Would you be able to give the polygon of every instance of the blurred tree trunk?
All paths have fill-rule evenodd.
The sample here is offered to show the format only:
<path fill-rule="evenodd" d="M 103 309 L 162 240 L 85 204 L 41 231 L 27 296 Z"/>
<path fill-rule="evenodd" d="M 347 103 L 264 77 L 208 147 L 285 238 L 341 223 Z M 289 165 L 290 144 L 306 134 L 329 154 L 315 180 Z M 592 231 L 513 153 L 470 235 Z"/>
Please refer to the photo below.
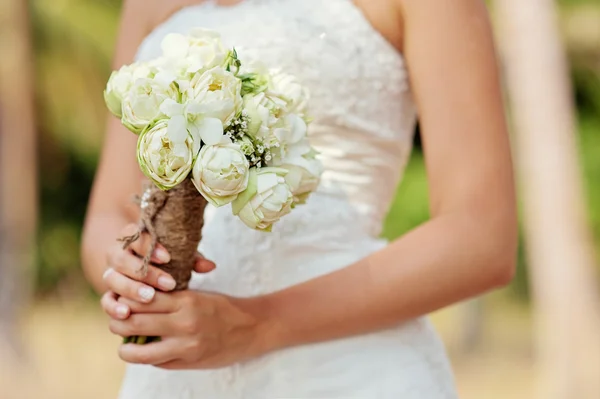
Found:
<path fill-rule="evenodd" d="M 598 399 L 600 395 L 600 345 L 599 300 L 594 272 L 593 249 L 589 230 L 586 225 L 582 185 L 578 165 L 574 111 L 567 61 L 557 26 L 556 8 L 551 0 L 496 0 L 495 4 L 499 25 L 498 37 L 502 45 L 512 114 L 515 130 L 515 146 L 523 203 L 523 216 L 533 291 L 536 331 L 537 354 L 540 368 L 539 399 Z"/>
<path fill-rule="evenodd" d="M 17 306 L 30 291 L 27 277 L 34 261 L 37 201 L 36 178 L 36 156 L 33 89 L 33 64 L 29 25 L 28 0 L 1 0 L 0 5 L 0 54 L 2 58 L 0 65 L 0 246 L 2 250 L 0 256 L 0 328 L 4 328 L 5 332 L 9 332 L 15 327 Z"/>

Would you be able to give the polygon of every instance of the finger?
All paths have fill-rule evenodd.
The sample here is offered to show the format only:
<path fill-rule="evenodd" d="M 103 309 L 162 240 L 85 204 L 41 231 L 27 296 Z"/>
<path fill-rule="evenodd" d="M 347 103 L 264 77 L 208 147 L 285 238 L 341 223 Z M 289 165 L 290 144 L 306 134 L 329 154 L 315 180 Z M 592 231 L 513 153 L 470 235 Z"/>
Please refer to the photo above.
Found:
<path fill-rule="evenodd" d="M 128 249 L 141 258 L 145 257 L 150 249 L 152 240 L 149 234 L 144 232 L 139 235 L 138 239 L 134 241 L 129 245 Z M 152 254 L 151 263 L 160 264 L 168 263 L 170 260 L 170 255 L 166 249 L 161 245 L 157 244 Z M 139 227 L 134 224 L 128 224 L 122 231 L 123 236 L 131 236 L 139 232 Z"/>
<path fill-rule="evenodd" d="M 124 320 L 111 319 L 109 323 L 109 328 L 112 333 L 123 337 L 134 336 L 158 336 L 173 335 L 174 326 L 169 315 L 163 314 L 137 314 L 133 313 L 128 319 Z"/>
<path fill-rule="evenodd" d="M 127 344 L 121 345 L 119 348 L 119 357 L 126 362 L 136 364 L 148 364 L 153 365 L 166 363 L 178 359 L 178 354 L 181 349 L 177 339 L 172 338 L 168 338 L 157 342 L 153 342 L 145 345 Z"/>
<path fill-rule="evenodd" d="M 142 260 L 129 252 L 118 248 L 109 257 L 109 265 L 116 271 L 135 280 L 143 282 L 154 287 L 159 288 L 165 291 L 169 291 L 175 288 L 176 283 L 172 276 L 156 267 L 149 265 L 146 276 L 142 277 L 140 273 L 142 269 Z"/>
<path fill-rule="evenodd" d="M 173 313 L 179 309 L 176 298 L 173 294 L 168 294 L 160 292 L 156 292 L 154 299 L 149 303 L 142 303 L 123 297 L 118 298 L 118 302 L 128 307 L 132 313 Z"/>
<path fill-rule="evenodd" d="M 216 267 L 215 263 L 211 261 L 206 259 L 202 254 L 198 253 L 196 257 L 196 261 L 194 266 L 194 270 L 199 273 L 207 273 L 214 270 Z"/>
<path fill-rule="evenodd" d="M 103 278 L 109 289 L 118 295 L 131 299 L 145 303 L 151 302 L 156 293 L 155 289 L 153 287 L 132 279 L 118 272 L 111 268 L 108 268 L 104 274 Z"/>
<path fill-rule="evenodd" d="M 134 241 L 129 247 L 130 250 L 139 257 L 144 258 L 150 250 L 152 238 L 146 233 L 143 233 L 138 240 Z M 164 264 L 169 262 L 171 258 L 169 253 L 162 245 L 157 243 L 152 254 L 151 258 L 151 262 L 157 264 Z"/>
<path fill-rule="evenodd" d="M 101 298 L 101 305 L 103 309 L 111 318 L 118 319 L 126 319 L 130 314 L 130 308 L 127 304 L 118 302 L 118 295 L 111 291 L 107 291 Z"/>

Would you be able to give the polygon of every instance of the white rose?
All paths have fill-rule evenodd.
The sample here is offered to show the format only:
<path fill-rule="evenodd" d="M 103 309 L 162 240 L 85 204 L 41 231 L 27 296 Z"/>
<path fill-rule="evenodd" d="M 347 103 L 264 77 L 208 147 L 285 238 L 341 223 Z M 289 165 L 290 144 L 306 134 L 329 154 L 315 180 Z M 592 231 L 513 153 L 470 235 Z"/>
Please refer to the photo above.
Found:
<path fill-rule="evenodd" d="M 137 149 L 137 156 L 138 162 L 143 173 L 157 185 L 160 189 L 167 190 L 182 182 L 188 175 L 192 168 L 194 155 L 198 150 L 198 146 L 189 134 L 182 137 L 176 135 L 170 134 L 168 127 L 167 121 L 162 120 L 155 125 L 142 132 L 138 140 Z"/>
<path fill-rule="evenodd" d="M 295 76 L 283 73 L 278 71 L 274 71 L 271 76 L 271 90 L 277 93 L 287 101 L 288 105 L 287 111 L 290 113 L 295 113 L 299 114 L 303 117 L 306 117 L 310 95 L 308 89 L 300 84 Z"/>
<path fill-rule="evenodd" d="M 122 103 L 123 99 L 137 79 L 139 79 L 151 77 L 154 72 L 152 68 L 148 64 L 142 63 L 132 63 L 134 64 L 122 66 L 119 70 L 113 71 L 108 81 L 104 94 L 105 102 L 111 113 L 120 118 L 122 115 Z"/>
<path fill-rule="evenodd" d="M 293 196 L 285 180 L 284 176 L 287 172 L 285 170 L 277 168 L 261 168 L 259 169 L 251 169 L 248 188 L 243 192 L 233 201 L 232 206 L 233 213 L 239 217 L 245 224 L 251 228 L 266 231 L 270 231 L 274 223 L 278 221 L 281 217 L 289 213 L 293 202 Z"/>
<path fill-rule="evenodd" d="M 281 167 L 289 171 L 285 176 L 286 182 L 290 188 L 293 195 L 295 204 L 303 204 L 311 193 L 316 190 L 320 182 L 320 178 L 323 171 L 323 167 L 320 161 L 315 158 L 313 150 L 308 155 L 300 157 L 291 158 L 285 161 L 287 162 Z"/>
<path fill-rule="evenodd" d="M 248 118 L 248 134 L 253 137 L 261 139 L 265 141 L 269 141 L 273 127 L 278 124 L 286 104 L 286 101 L 276 96 L 269 96 L 263 92 L 255 95 L 251 94 L 244 95 L 244 110 Z"/>
<path fill-rule="evenodd" d="M 137 134 L 143 130 L 161 114 L 160 108 L 163 102 L 168 99 L 176 99 L 178 96 L 178 91 L 176 85 L 172 83 L 170 84 L 158 79 L 141 78 L 136 80 L 124 98 L 122 104 L 122 122 L 128 129 Z"/>
<path fill-rule="evenodd" d="M 163 40 L 161 45 L 164 57 L 175 61 L 186 73 L 195 73 L 203 69 L 208 69 L 223 64 L 227 55 L 227 51 L 224 48 L 218 33 L 214 31 L 205 29 L 198 28 L 191 31 L 189 35 L 183 35 L 175 33 L 168 34 Z"/>
<path fill-rule="evenodd" d="M 247 189 L 249 177 L 249 162 L 241 151 L 238 145 L 230 143 L 205 146 L 203 146 L 193 167 L 193 183 L 201 194 L 212 204 L 217 207 L 225 205 L 236 199 L 238 194 Z"/>
<path fill-rule="evenodd" d="M 184 103 L 189 103 L 190 107 L 194 108 L 195 112 L 206 117 L 216 118 L 221 120 L 224 126 L 227 126 L 240 110 L 242 105 L 241 88 L 241 82 L 236 76 L 220 67 L 216 67 L 201 74 L 196 74 L 189 83 L 189 86 L 185 88 L 183 99 Z"/>

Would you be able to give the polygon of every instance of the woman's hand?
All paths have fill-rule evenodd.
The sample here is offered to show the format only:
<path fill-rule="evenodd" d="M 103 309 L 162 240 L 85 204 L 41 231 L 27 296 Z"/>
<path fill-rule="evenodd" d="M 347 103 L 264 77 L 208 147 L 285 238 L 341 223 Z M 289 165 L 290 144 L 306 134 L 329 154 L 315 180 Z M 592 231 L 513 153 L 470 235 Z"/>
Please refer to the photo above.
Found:
<path fill-rule="evenodd" d="M 170 293 L 157 292 L 152 303 L 141 303 L 124 298 L 119 298 L 119 303 L 128 306 L 133 313 L 127 320 L 111 320 L 110 329 L 113 333 L 122 336 L 160 336 L 162 340 L 143 345 L 123 344 L 119 350 L 119 355 L 125 362 L 147 364 L 167 369 L 195 369 L 218 368 L 261 355 L 274 348 L 274 342 L 265 318 L 261 316 L 262 307 L 259 299 L 242 299 L 187 290 Z"/>
<path fill-rule="evenodd" d="M 171 291 L 176 285 L 175 280 L 167 273 L 154 266 L 149 266 L 147 275 L 143 278 L 140 273 L 142 269 L 142 259 L 150 247 L 151 240 L 148 234 L 142 234 L 139 239 L 132 243 L 128 249 L 123 249 L 121 244 L 117 243 L 108 251 L 107 258 L 108 267 L 103 275 L 103 279 L 109 289 L 102 297 L 101 304 L 104 310 L 113 319 L 126 319 L 131 313 L 131 307 L 124 303 L 119 303 L 118 298 L 126 298 L 132 301 L 147 303 L 151 302 L 156 294 L 156 289 L 163 291 Z M 153 252 L 151 262 L 155 265 L 170 262 L 170 255 L 159 243 Z M 196 272 L 209 272 L 215 269 L 215 265 L 198 254 L 195 267 Z M 131 224 L 122 231 L 122 235 L 130 235 L 137 231 L 138 226 Z"/>

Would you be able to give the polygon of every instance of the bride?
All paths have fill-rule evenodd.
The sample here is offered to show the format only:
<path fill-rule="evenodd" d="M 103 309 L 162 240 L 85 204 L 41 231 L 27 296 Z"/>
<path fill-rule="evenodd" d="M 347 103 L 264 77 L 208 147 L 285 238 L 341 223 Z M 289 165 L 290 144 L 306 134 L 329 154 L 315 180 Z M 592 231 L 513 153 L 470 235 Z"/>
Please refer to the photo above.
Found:
<path fill-rule="evenodd" d="M 117 353 L 129 364 L 120 395 L 122 399 L 244 398 L 255 399 L 296 398 L 360 398 L 449 399 L 457 397 L 446 353 L 425 314 L 508 283 L 513 275 L 516 243 L 516 215 L 508 137 L 488 16 L 482 0 L 224 0 L 218 1 L 125 0 L 114 66 L 158 56 L 162 38 L 170 32 L 185 33 L 196 26 L 219 30 L 226 44 L 258 55 L 268 65 L 279 67 L 299 77 L 312 92 L 312 142 L 319 151 L 325 170 L 320 188 L 305 205 L 283 219 L 270 234 L 249 230 L 225 208 L 208 209 L 200 252 L 189 291 L 170 293 L 175 281 L 155 267 L 143 280 L 137 274 L 149 238 L 140 239 L 131 250 L 122 250 L 115 237 L 135 231 L 136 212 L 129 199 L 140 188 L 141 176 L 134 156 L 135 138 L 111 118 L 87 218 L 83 242 L 84 265 L 88 278 L 103 295 L 102 306 L 111 317 L 110 330 L 117 335 L 162 336 L 162 341 L 146 345 L 123 344 Z M 409 155 L 417 113 L 423 137 L 431 203 L 431 220 L 389 244 L 378 238 L 382 224 Z M 153 263 L 169 262 L 169 254 L 159 246 L 154 254 Z"/>

